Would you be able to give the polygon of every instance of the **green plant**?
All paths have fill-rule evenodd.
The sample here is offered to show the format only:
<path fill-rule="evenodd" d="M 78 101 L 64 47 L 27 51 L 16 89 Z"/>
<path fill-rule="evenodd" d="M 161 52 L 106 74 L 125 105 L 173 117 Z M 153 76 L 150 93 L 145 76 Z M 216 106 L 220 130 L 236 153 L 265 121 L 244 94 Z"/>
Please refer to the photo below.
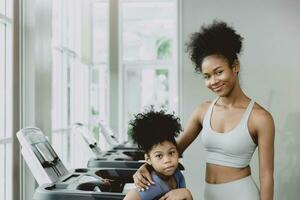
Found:
<path fill-rule="evenodd" d="M 130 126 L 128 126 L 127 132 L 128 136 L 128 140 L 131 141 L 132 141 L 132 127 Z"/>
<path fill-rule="evenodd" d="M 155 45 L 156 45 L 156 50 L 158 60 L 159 59 L 163 59 L 170 58 L 171 56 L 171 39 L 163 36 L 163 37 L 158 38 Z"/>

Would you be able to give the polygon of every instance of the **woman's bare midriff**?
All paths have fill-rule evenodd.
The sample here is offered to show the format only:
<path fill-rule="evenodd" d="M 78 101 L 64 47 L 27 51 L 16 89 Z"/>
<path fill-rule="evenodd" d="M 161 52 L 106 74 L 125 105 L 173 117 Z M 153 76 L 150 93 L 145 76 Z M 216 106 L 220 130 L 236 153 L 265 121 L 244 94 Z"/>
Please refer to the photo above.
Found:
<path fill-rule="evenodd" d="M 248 166 L 244 168 L 238 168 L 222 166 L 209 163 L 207 163 L 206 166 L 206 182 L 210 184 L 218 184 L 225 183 L 237 180 L 248 176 L 251 175 L 251 170 L 249 166 Z"/>

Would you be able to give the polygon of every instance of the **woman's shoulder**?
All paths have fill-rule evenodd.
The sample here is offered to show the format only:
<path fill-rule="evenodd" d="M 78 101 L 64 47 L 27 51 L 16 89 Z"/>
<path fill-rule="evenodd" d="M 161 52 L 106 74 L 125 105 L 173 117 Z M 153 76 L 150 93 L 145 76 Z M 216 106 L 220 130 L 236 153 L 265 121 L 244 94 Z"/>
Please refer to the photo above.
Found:
<path fill-rule="evenodd" d="M 202 122 L 202 118 L 203 120 L 205 114 L 209 108 L 213 101 L 206 101 L 201 103 L 196 107 L 195 111 L 194 109 L 194 114 L 198 116 L 198 118 L 199 116 Z"/>
<path fill-rule="evenodd" d="M 266 126 L 274 127 L 274 121 L 271 113 L 262 106 L 259 104 L 255 102 L 252 112 L 250 116 L 250 124 L 256 125 L 255 126 L 256 128 L 254 129 L 266 128 Z"/>
<path fill-rule="evenodd" d="M 197 105 L 194 109 L 191 115 L 190 116 L 190 122 L 193 126 L 191 127 L 196 127 L 199 125 L 197 124 L 202 124 L 203 122 L 204 117 L 212 102 L 213 101 L 206 101 L 204 102 L 203 102 Z"/>
<path fill-rule="evenodd" d="M 208 109 L 209 108 L 213 101 L 205 101 L 200 103 L 199 103 L 194 110 L 194 112 L 201 113 L 205 113 Z"/>
<path fill-rule="evenodd" d="M 273 118 L 270 112 L 267 110 L 262 106 L 256 102 L 255 101 L 255 105 L 254 103 L 252 114 L 254 119 L 257 119 L 258 121 L 263 120 L 268 120 L 273 119 Z"/>

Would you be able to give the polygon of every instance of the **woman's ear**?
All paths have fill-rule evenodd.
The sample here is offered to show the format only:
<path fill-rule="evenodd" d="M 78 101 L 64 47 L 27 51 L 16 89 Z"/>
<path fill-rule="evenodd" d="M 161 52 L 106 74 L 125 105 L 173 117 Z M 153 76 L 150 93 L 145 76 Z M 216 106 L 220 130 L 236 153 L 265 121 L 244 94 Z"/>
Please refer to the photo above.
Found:
<path fill-rule="evenodd" d="M 152 164 L 151 161 L 150 156 L 146 153 L 145 152 L 144 157 L 146 162 L 150 165 Z"/>
<path fill-rule="evenodd" d="M 240 68 L 240 64 L 238 60 L 236 59 L 233 63 L 232 68 L 233 72 L 237 75 L 239 74 Z"/>

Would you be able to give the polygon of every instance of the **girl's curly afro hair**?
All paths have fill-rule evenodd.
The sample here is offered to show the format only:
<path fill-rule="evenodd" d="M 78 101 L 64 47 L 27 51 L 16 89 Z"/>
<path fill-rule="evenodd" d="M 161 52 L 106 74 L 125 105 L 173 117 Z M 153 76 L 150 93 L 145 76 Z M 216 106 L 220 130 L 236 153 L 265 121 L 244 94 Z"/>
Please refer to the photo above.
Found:
<path fill-rule="evenodd" d="M 186 44 L 188 53 L 192 61 L 195 65 L 195 72 L 202 72 L 201 66 L 204 58 L 210 55 L 220 55 L 227 59 L 230 66 L 231 66 L 237 58 L 237 55 L 241 52 L 242 48 L 242 42 L 243 38 L 238 34 L 236 32 L 232 27 L 228 26 L 225 22 L 219 21 L 214 20 L 212 24 L 205 26 L 204 24 L 199 31 L 192 34 L 190 38 L 190 42 Z"/>
<path fill-rule="evenodd" d="M 150 109 L 136 115 L 134 119 L 129 122 L 132 132 L 132 137 L 135 143 L 143 150 L 147 153 L 151 150 L 153 146 L 165 141 L 169 141 L 173 143 L 177 147 L 175 139 L 179 134 L 182 129 L 182 127 L 180 123 L 180 119 L 173 114 L 168 114 L 163 110 L 158 111 L 154 111 L 152 106 Z"/>

